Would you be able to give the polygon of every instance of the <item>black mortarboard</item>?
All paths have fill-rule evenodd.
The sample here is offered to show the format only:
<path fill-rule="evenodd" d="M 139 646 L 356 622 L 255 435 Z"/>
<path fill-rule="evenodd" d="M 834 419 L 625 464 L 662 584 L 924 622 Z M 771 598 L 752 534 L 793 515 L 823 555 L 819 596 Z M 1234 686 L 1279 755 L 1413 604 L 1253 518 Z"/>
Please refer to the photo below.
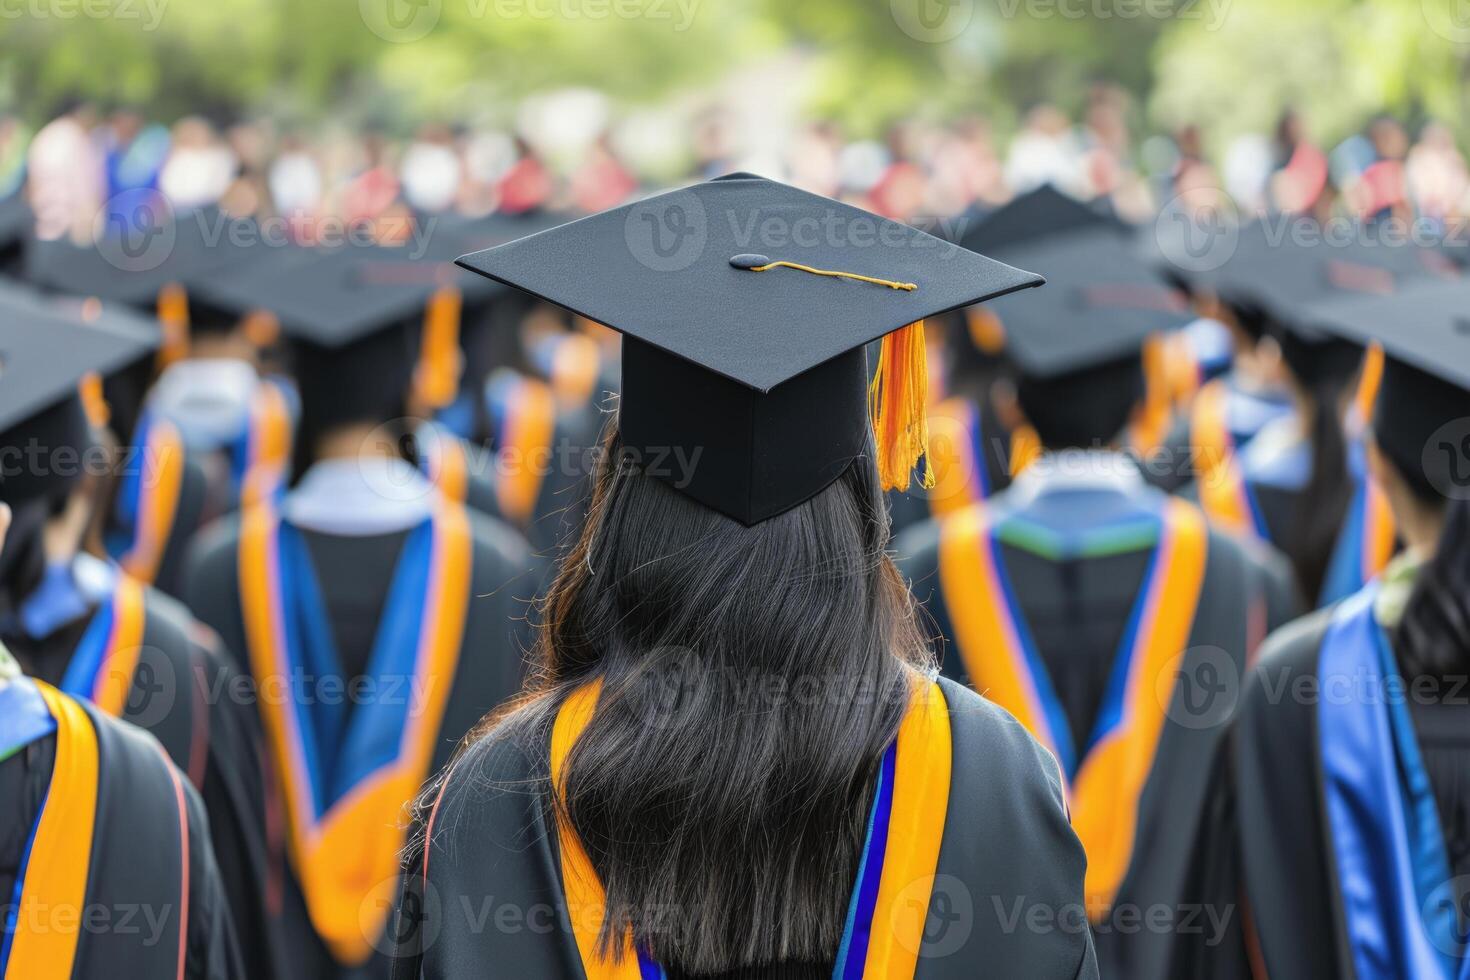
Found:
<path fill-rule="evenodd" d="M 980 218 L 971 228 L 965 229 L 959 235 L 960 244 L 970 250 L 987 254 L 997 253 L 1002 249 L 1058 234 L 1070 233 L 1090 229 L 1106 229 L 1120 235 L 1128 233 L 1129 227 L 1115 216 L 1062 192 L 1050 184 L 1046 184 L 1018 196 Z"/>
<path fill-rule="evenodd" d="M 1256 323 L 1255 332 L 1271 332 L 1281 345 L 1282 354 L 1291 369 L 1308 384 L 1349 376 L 1361 357 L 1361 346 L 1339 336 L 1317 330 L 1313 322 L 1313 306 L 1339 298 L 1392 296 L 1414 282 L 1453 274 L 1448 263 L 1430 249 L 1375 240 L 1369 228 L 1355 228 L 1349 238 L 1339 226 L 1322 227 L 1309 219 L 1281 217 L 1260 220 L 1242 229 L 1233 255 L 1211 277 L 1215 293 L 1235 310 L 1243 323 Z"/>
<path fill-rule="evenodd" d="M 1465 453 L 1462 445 L 1445 437 L 1445 447 L 1430 441 L 1447 426 L 1470 418 L 1470 282 L 1422 281 L 1392 296 L 1339 298 L 1312 306 L 1309 315 L 1314 326 L 1360 345 L 1380 344 L 1385 354 L 1385 368 L 1375 408 L 1374 425 L 1376 439 L 1409 480 L 1422 489 L 1444 494 L 1447 488 L 1467 489 L 1467 475 L 1458 471 Z"/>
<path fill-rule="evenodd" d="M 1074 233 L 1061 234 L 998 250 L 997 256 L 1012 264 L 1041 272 L 1051 285 L 1035 297 L 1001 299 L 990 305 L 1004 328 L 1007 355 L 1024 376 L 1056 377 L 1136 357 L 1150 335 L 1184 326 L 1190 319 L 1188 304 L 1182 293 L 1168 286 L 1109 229 L 1097 228 Z"/>
<path fill-rule="evenodd" d="M 78 310 L 68 310 L 18 288 L 0 289 L 0 445 L 11 451 L 0 458 L 0 499 L 13 504 L 66 489 L 81 473 L 80 453 L 91 443 L 87 419 L 79 393 L 79 383 L 88 374 L 105 375 L 147 356 L 158 345 L 158 332 L 105 317 L 86 323 Z"/>
<path fill-rule="evenodd" d="M 403 280 L 384 252 L 398 254 L 398 249 L 347 245 L 281 254 L 261 276 L 223 277 L 199 291 L 208 303 L 237 311 L 265 311 L 273 316 L 290 349 L 292 366 L 300 388 L 303 426 L 314 434 L 345 422 L 384 422 L 402 412 L 405 393 L 418 363 L 420 327 L 430 300 L 437 290 L 432 282 Z"/>
<path fill-rule="evenodd" d="M 175 213 L 163 206 L 140 207 L 139 213 L 149 216 L 104 224 L 103 232 L 93 244 L 79 245 L 67 239 L 27 241 L 22 275 L 29 281 L 51 291 L 98 298 L 153 313 L 161 291 L 171 285 L 195 280 L 218 270 L 240 271 L 251 258 L 267 252 L 253 223 L 228 217 L 214 208 Z"/>
<path fill-rule="evenodd" d="M 1001 264 L 912 228 L 825 198 L 748 174 L 735 174 L 591 216 L 460 260 L 462 265 L 618 330 L 624 335 L 620 424 L 624 445 L 662 479 L 709 507 L 751 526 L 810 499 L 837 478 L 868 447 L 869 381 L 864 346 L 884 337 L 875 388 L 878 470 L 885 485 L 905 484 L 922 445 L 922 329 L 901 329 L 931 316 L 1043 282 L 1042 277 Z M 663 463 L 673 452 L 694 463 L 690 473 Z"/>

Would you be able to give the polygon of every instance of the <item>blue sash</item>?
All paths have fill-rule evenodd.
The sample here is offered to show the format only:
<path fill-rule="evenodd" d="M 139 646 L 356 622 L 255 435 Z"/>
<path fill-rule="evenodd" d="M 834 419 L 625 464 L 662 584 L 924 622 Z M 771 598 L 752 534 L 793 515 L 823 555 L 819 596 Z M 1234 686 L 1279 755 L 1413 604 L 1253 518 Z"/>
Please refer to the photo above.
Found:
<path fill-rule="evenodd" d="M 1322 695 L 1317 716 L 1330 853 L 1357 980 L 1470 980 L 1470 964 L 1456 918 L 1451 872 L 1432 788 L 1424 768 L 1391 647 L 1372 610 L 1378 586 L 1370 585 L 1337 608 L 1322 645 L 1319 672 Z"/>

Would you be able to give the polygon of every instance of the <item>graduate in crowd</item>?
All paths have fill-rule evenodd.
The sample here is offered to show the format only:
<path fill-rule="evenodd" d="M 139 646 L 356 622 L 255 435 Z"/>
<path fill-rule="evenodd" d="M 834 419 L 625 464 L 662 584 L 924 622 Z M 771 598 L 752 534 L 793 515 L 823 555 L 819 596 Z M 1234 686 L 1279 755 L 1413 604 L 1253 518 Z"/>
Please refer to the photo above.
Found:
<path fill-rule="evenodd" d="M 478 328 L 474 354 L 480 385 L 483 437 L 495 460 L 499 514 L 524 532 L 539 554 L 557 554 L 579 529 L 587 504 L 589 455 L 595 453 L 604 420 L 605 396 L 614 386 L 616 364 L 610 362 L 591 332 L 596 325 L 574 330 L 567 314 L 552 305 L 513 291 Z"/>
<path fill-rule="evenodd" d="M 1379 577 L 1345 600 L 1272 634 L 1244 690 L 1228 745 L 1214 769 L 1212 819 L 1195 852 L 1199 901 L 1243 907 L 1226 942 L 1210 944 L 1182 935 L 1173 974 L 1192 977 L 1278 976 L 1370 980 L 1403 977 L 1454 980 L 1468 976 L 1466 882 L 1470 880 L 1470 698 L 1470 427 L 1470 338 L 1459 328 L 1469 293 L 1463 284 L 1425 284 L 1391 297 L 1334 302 L 1321 308 L 1318 323 L 1356 344 L 1380 343 L 1388 355 L 1365 455 L 1392 509 L 1406 548 Z"/>
<path fill-rule="evenodd" d="M 955 395 L 936 406 L 930 418 L 931 447 L 938 483 L 933 491 L 892 498 L 895 533 L 928 516 L 939 516 L 984 499 L 1003 488 L 1035 459 L 1039 449 L 1035 434 L 1015 410 L 1015 385 L 1005 356 L 1006 326 L 995 305 L 978 305 L 949 320 L 951 335 L 964 334 L 953 342 L 948 385 Z M 1187 324 L 1183 297 L 1171 290 L 1149 265 L 1135 257 L 1129 230 L 1122 222 L 1046 184 L 1018 197 L 984 217 L 961 238 L 963 246 L 1021 266 L 1050 251 L 1052 260 L 1063 254 L 1067 275 L 1067 295 L 1075 301 L 1064 306 L 1060 315 L 1066 315 L 1079 304 L 1096 309 L 1132 310 L 1162 336 Z M 1141 432 L 1159 428 L 1159 421 L 1143 422 L 1157 415 L 1159 399 L 1151 379 L 1148 409 L 1130 424 L 1130 444 L 1155 441 Z M 1156 356 L 1151 337 L 1148 358 Z"/>
<path fill-rule="evenodd" d="M 1167 241 L 1161 250 L 1147 253 L 1169 280 L 1188 295 L 1199 319 L 1184 329 L 1203 336 L 1208 330 L 1225 339 L 1225 352 L 1211 359 L 1202 357 L 1199 363 L 1223 365 L 1200 376 L 1200 386 L 1187 411 L 1182 412 L 1147 468 L 1150 482 L 1172 493 L 1194 482 L 1215 487 L 1227 477 L 1227 465 L 1267 424 L 1291 414 L 1296 409 L 1281 361 L 1281 347 L 1276 337 L 1268 332 L 1259 310 L 1249 303 L 1233 305 L 1220 295 L 1222 276 L 1218 268 L 1196 269 L 1189 262 L 1209 262 L 1209 253 L 1193 258 L 1185 250 L 1183 235 L 1208 236 L 1206 229 L 1186 226 L 1179 242 Z M 1263 247 L 1267 225 L 1255 222 L 1239 232 L 1246 240 L 1236 246 L 1236 255 Z M 1157 246 L 1159 237 L 1177 225 L 1166 221 L 1160 229 L 1150 225 L 1144 232 L 1150 245 Z M 1210 240 L 1206 237 L 1197 247 L 1207 247 Z"/>
<path fill-rule="evenodd" d="M 1105 976 L 1152 977 L 1163 940 L 1152 931 L 1115 928 L 1113 920 L 1156 905 L 1180 911 L 1182 874 L 1203 798 L 1205 769 L 1218 736 L 1198 716 L 1211 708 L 1204 678 L 1243 671 L 1247 658 L 1269 629 L 1295 615 L 1293 591 L 1284 561 L 1211 528 L 1198 508 L 1148 485 L 1125 445 L 1131 422 L 1147 409 L 1143 348 L 1156 325 L 1138 285 L 1108 287 L 1110 264 L 1081 237 L 1040 242 L 1022 254 L 1053 281 L 1035 299 L 1019 296 L 996 300 L 1016 378 L 1016 410 L 1040 441 L 1040 456 L 998 495 L 907 531 L 895 543 L 899 562 L 945 651 L 944 672 L 1009 710 L 1059 758 L 1067 782 L 1071 817 L 1088 854 L 1086 893 Z"/>
<path fill-rule="evenodd" d="M 103 541 L 108 553 L 134 577 L 177 597 L 188 540 L 204 523 L 236 506 L 243 495 L 276 492 L 284 480 L 288 457 L 291 407 L 288 391 L 261 378 L 261 347 L 270 341 L 270 323 L 223 314 L 195 294 L 203 285 L 226 275 L 265 289 L 280 266 L 305 250 L 269 247 L 256 226 L 212 209 L 176 214 L 157 202 L 141 203 L 125 228 L 85 248 L 65 241 L 31 241 L 26 248 L 26 278 L 49 291 L 100 300 L 107 309 L 124 308 L 157 319 L 164 336 L 156 358 L 131 365 L 104 378 L 112 429 L 120 440 L 168 463 L 169 469 L 149 485 L 140 484 L 135 474 L 121 474 L 107 503 Z"/>
<path fill-rule="evenodd" d="M 788 242 L 755 256 L 724 221 L 711 221 L 700 256 L 674 276 L 642 263 L 624 238 L 628 207 L 464 259 L 468 266 L 623 331 L 623 394 L 597 474 L 590 517 L 551 592 L 537 649 L 538 681 L 522 703 L 489 719 L 424 799 L 423 825 L 400 916 L 398 977 L 474 977 L 505 962 L 527 977 L 849 977 L 1096 976 L 1096 965 L 1081 905 L 1082 853 L 1066 819 L 1056 764 L 1006 713 L 935 673 L 907 593 L 887 556 L 883 490 L 905 484 L 924 445 L 924 317 L 1038 283 L 1041 278 L 961 250 L 938 262 L 932 237 L 835 202 L 741 173 L 634 206 L 656 209 L 696 197 L 707 213 L 878 225 L 864 248 Z M 464 912 L 490 902 L 539 914 L 534 929 L 485 929 Z M 991 899 L 1057 916 L 1053 930 L 1009 929 Z M 871 393 L 864 346 L 884 339 Z"/>
<path fill-rule="evenodd" d="M 107 709 L 21 673 L 20 665 L 0 643 L 0 895 L 4 895 L 6 914 L 0 928 L 0 979 L 60 977 L 88 980 L 122 976 L 232 980 L 246 977 L 225 887 L 215 862 L 205 810 L 196 791 L 159 742 L 142 730 L 110 717 Z M 88 348 L 68 347 L 74 365 L 59 366 L 54 349 L 23 341 L 9 315 L 5 318 L 7 367 L 20 372 L 0 394 L 0 423 L 6 448 L 35 440 L 46 468 L 61 465 L 62 451 L 77 444 L 52 442 L 57 435 L 83 433 L 87 424 L 75 394 L 80 365 L 126 356 L 126 343 L 111 337 Z M 30 561 L 34 545 L 10 539 L 11 500 L 28 512 L 36 495 L 55 491 L 41 466 L 7 456 L 0 476 L 0 604 L 11 614 L 16 570 Z M 33 334 L 53 326 L 30 321 Z M 58 339 L 79 339 L 58 327 Z"/>
<path fill-rule="evenodd" d="M 1291 397 L 1292 409 L 1263 421 L 1245 447 L 1211 444 L 1196 482 L 1184 488 L 1220 526 L 1275 544 L 1291 559 L 1302 595 L 1315 605 L 1327 605 L 1351 593 L 1384 567 L 1396 547 L 1392 513 L 1367 470 L 1362 435 L 1364 413 L 1369 411 L 1380 363 L 1359 344 L 1317 331 L 1310 306 L 1337 297 L 1390 294 L 1430 275 L 1433 268 L 1420 263 L 1433 252 L 1407 247 L 1304 243 L 1301 236 L 1311 229 L 1299 225 L 1245 231 L 1235 257 L 1221 269 L 1216 289 L 1240 322 L 1256 323 L 1279 355 L 1279 373 Z"/>
<path fill-rule="evenodd" d="M 85 550 L 87 528 L 96 520 L 98 489 L 110 473 L 112 453 L 89 422 L 78 383 L 84 371 L 103 373 L 152 355 L 158 335 L 147 323 L 111 313 L 93 324 L 83 324 L 42 299 L 7 289 L 0 301 L 0 347 L 6 354 L 5 423 L 0 442 L 6 449 L 0 499 L 11 507 L 16 519 L 0 562 L 0 635 L 27 674 L 151 732 L 203 800 L 224 886 L 239 935 L 250 937 L 243 962 L 253 972 L 272 972 L 280 967 L 270 938 L 276 914 L 270 895 L 280 856 L 268 846 L 266 793 L 261 767 L 261 735 L 250 705 L 237 699 L 239 678 L 211 632 L 201 629 L 182 605 Z M 146 485 L 168 464 L 143 452 L 122 465 L 138 469 Z"/>
<path fill-rule="evenodd" d="M 289 860 L 284 935 L 294 976 L 314 978 L 386 976 L 382 930 L 396 889 L 403 806 L 478 719 L 520 688 L 528 604 L 541 574 L 523 539 L 512 529 L 440 493 L 416 464 L 413 433 L 419 421 L 405 417 L 419 360 L 423 297 L 365 287 L 363 264 L 347 252 L 325 252 L 259 300 L 279 320 L 301 399 L 293 483 L 280 499 L 262 498 L 196 537 L 187 578 L 189 604 L 200 618 L 218 631 L 254 679 L 273 770 L 282 796 Z"/>
<path fill-rule="evenodd" d="M 457 276 L 445 276 L 449 268 L 429 254 L 421 261 L 410 258 L 408 246 L 351 245 L 286 249 L 277 257 L 255 264 L 247 275 L 214 276 L 195 290 L 220 321 L 237 323 L 247 330 L 251 324 L 266 323 L 274 333 L 280 328 L 269 297 L 276 290 L 304 295 L 319 290 L 323 296 L 356 294 L 355 303 L 367 310 L 378 304 L 422 321 L 417 328 L 422 339 L 420 349 L 413 353 L 413 382 L 403 406 L 403 416 L 419 421 L 405 436 L 413 439 L 410 454 L 442 494 L 485 514 L 496 514 L 493 467 L 479 450 L 438 419 L 441 411 L 453 400 L 461 369 L 460 324 L 464 300 Z M 240 449 L 234 471 L 246 473 L 251 446 L 283 443 L 284 464 L 273 489 L 279 490 L 289 470 L 294 415 L 299 411 L 297 390 L 289 378 L 278 376 L 259 381 L 287 391 L 293 409 L 284 438 L 270 443 L 243 438 L 232 445 Z"/>

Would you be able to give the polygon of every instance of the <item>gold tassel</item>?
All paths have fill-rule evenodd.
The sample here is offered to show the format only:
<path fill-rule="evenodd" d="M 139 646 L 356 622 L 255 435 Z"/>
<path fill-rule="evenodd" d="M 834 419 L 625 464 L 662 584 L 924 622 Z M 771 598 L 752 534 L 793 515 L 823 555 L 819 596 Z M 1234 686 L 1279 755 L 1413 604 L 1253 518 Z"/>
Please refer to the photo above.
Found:
<path fill-rule="evenodd" d="M 157 355 L 158 368 L 162 369 L 186 356 L 188 351 L 190 322 L 187 295 L 183 286 L 177 283 L 170 283 L 160 289 L 157 301 L 157 317 L 162 327 L 162 342 Z"/>
<path fill-rule="evenodd" d="M 924 325 L 921 320 L 885 335 L 881 343 L 878 366 L 869 390 L 869 409 L 875 437 L 877 462 L 882 489 L 908 490 L 914 466 L 923 456 L 924 466 L 921 484 L 926 490 L 935 487 L 935 477 L 927 452 L 929 438 L 927 418 L 928 378 Z"/>
<path fill-rule="evenodd" d="M 420 396 L 429 408 L 439 409 L 452 402 L 457 392 L 459 380 L 459 339 L 461 308 L 461 296 L 457 289 L 445 286 L 434 293 L 426 308 L 419 369 L 418 387 Z"/>
<path fill-rule="evenodd" d="M 79 386 L 79 393 L 89 424 L 94 428 L 100 429 L 106 427 L 110 419 L 110 407 L 105 398 L 101 376 L 95 372 L 89 372 L 82 377 Z"/>

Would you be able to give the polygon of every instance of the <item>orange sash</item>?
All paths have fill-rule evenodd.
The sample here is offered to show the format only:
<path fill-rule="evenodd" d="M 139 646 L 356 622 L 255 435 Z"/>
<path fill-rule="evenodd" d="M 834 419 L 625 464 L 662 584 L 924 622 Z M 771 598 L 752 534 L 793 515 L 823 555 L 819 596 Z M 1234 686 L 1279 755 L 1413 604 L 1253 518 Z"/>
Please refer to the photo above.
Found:
<path fill-rule="evenodd" d="M 40 819 L 30 847 L 16 920 L 17 926 L 5 971 L 6 980 L 50 977 L 65 978 L 72 976 L 82 924 L 78 917 L 85 907 L 99 786 L 99 748 L 92 721 L 76 702 L 42 682 L 34 683 L 57 725 L 54 768 Z"/>
<path fill-rule="evenodd" d="M 503 517 L 523 527 L 532 521 L 547 468 L 551 463 L 548 453 L 554 437 L 556 414 L 555 396 L 549 385 L 530 378 L 519 378 L 504 410 L 506 414 L 499 429 L 504 435 L 497 452 L 497 499 Z"/>
<path fill-rule="evenodd" d="M 294 666 L 289 651 L 279 568 L 279 519 L 268 505 L 252 508 L 243 514 L 240 549 L 240 593 L 251 667 L 261 695 L 260 706 L 276 775 L 283 785 L 291 857 L 314 927 L 339 963 L 354 965 L 367 961 L 384 929 L 394 900 L 406 827 L 402 809 L 427 778 L 460 656 L 469 596 L 472 557 L 469 525 L 463 507 L 441 503 L 433 517 L 433 542 L 414 669 L 410 709 L 395 759 L 366 776 L 318 817 L 311 777 L 304 762 L 304 734 L 292 695 Z"/>
<path fill-rule="evenodd" d="M 882 865 L 861 976 L 871 978 L 909 978 L 914 975 L 922 943 L 947 813 L 952 763 L 952 738 L 948 708 L 938 684 L 916 677 L 910 704 L 898 733 L 894 781 L 886 844 L 881 858 L 869 853 L 869 860 L 881 860 Z M 559 820 L 558 835 L 563 887 L 569 916 L 587 980 L 640 980 L 645 974 L 630 934 L 626 936 L 616 963 L 600 956 L 597 941 L 606 913 L 606 894 L 574 829 Z M 602 685 L 599 679 L 575 691 L 561 707 L 553 729 L 550 751 L 552 784 L 558 794 L 563 791 L 566 759 L 594 714 Z"/>
<path fill-rule="evenodd" d="M 1205 573 L 1207 533 L 1202 513 L 1182 500 L 1167 500 L 1151 584 L 1142 601 L 1132 648 L 1121 652 L 1129 658 L 1126 687 L 1116 723 L 1096 740 L 1069 778 L 1072 821 L 1089 859 L 1085 888 L 1089 913 L 1095 918 L 1110 906 L 1132 858 L 1139 799 L 1151 769 L 1165 717 L 1165 700 L 1158 695 L 1159 683 L 1187 647 Z M 1071 754 L 1058 751 L 1061 734 L 1049 720 L 1050 683 L 1041 664 L 1032 667 L 998 559 L 988 508 L 975 507 L 948 518 L 941 524 L 940 577 L 959 652 L 973 687 L 1010 712 L 1059 759 Z"/>
<path fill-rule="evenodd" d="M 137 526 L 132 546 L 119 559 L 119 564 L 129 576 L 150 584 L 155 581 L 174 528 L 185 471 L 185 450 L 181 434 L 173 423 L 160 417 L 152 419 L 148 426 L 141 464 L 145 468 L 139 479 L 139 498 L 137 506 Z M 149 467 L 153 476 L 149 480 Z"/>

